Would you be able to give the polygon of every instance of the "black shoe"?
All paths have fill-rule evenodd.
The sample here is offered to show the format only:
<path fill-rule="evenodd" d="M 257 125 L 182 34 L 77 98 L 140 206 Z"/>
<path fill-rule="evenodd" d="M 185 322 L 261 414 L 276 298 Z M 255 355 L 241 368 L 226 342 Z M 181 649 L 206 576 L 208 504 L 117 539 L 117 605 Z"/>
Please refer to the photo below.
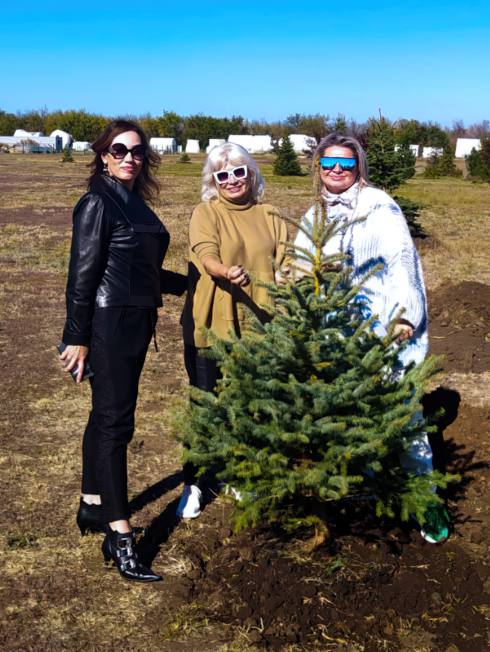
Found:
<path fill-rule="evenodd" d="M 134 547 L 134 532 L 128 533 L 120 533 L 107 528 L 106 535 L 102 545 L 102 550 L 106 563 L 112 559 L 122 577 L 131 581 L 150 582 L 161 581 L 162 577 L 156 574 L 140 562 Z"/>
<path fill-rule="evenodd" d="M 105 532 L 105 525 L 102 519 L 102 505 L 95 505 L 86 503 L 81 497 L 80 499 L 80 505 L 77 514 L 76 521 L 82 536 L 89 532 Z"/>

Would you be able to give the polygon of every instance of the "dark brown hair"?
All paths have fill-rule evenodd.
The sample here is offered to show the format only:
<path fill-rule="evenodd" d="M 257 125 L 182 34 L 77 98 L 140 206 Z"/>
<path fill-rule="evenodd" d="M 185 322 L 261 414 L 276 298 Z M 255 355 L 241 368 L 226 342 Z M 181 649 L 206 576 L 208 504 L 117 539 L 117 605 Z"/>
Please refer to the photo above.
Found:
<path fill-rule="evenodd" d="M 146 152 L 143 161 L 141 170 L 135 181 L 134 189 L 144 201 L 154 202 L 158 195 L 160 190 L 159 184 L 155 177 L 154 171 L 158 168 L 160 161 L 160 157 L 154 150 L 150 148 L 148 139 L 142 128 L 134 122 L 126 120 L 118 119 L 108 124 L 104 131 L 91 145 L 92 149 L 96 155 L 89 165 L 91 173 L 88 179 L 88 185 L 89 189 L 94 179 L 104 173 L 104 164 L 101 155 L 107 153 L 108 149 L 115 138 L 121 134 L 130 131 L 134 131 L 139 135 Z"/>

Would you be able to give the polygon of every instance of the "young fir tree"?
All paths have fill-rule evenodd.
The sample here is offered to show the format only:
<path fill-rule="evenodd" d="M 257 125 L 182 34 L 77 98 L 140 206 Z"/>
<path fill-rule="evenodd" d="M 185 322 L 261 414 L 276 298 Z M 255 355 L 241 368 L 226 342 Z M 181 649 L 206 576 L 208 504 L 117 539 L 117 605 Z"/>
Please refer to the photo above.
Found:
<path fill-rule="evenodd" d="M 69 162 L 74 162 L 74 161 L 71 148 L 68 144 L 64 149 L 63 147 L 63 153 L 61 161 L 62 163 Z"/>
<path fill-rule="evenodd" d="M 457 168 L 454 159 L 454 149 L 448 144 L 443 150 L 442 156 L 435 153 L 430 157 L 426 168 L 424 171 L 424 177 L 428 178 L 451 177 L 458 177 L 462 176 L 462 171 Z"/>
<path fill-rule="evenodd" d="M 490 139 L 486 138 L 482 138 L 481 143 L 481 149 L 479 150 L 473 149 L 470 154 L 466 158 L 466 165 L 469 178 L 473 180 L 478 180 L 490 182 Z"/>
<path fill-rule="evenodd" d="M 279 148 L 273 167 L 274 174 L 281 176 L 300 176 L 302 173 L 300 165 L 289 136 L 285 135 Z"/>
<path fill-rule="evenodd" d="M 314 525 L 318 533 L 327 529 L 322 517 L 326 504 L 333 506 L 354 496 L 375 496 L 377 514 L 407 518 L 413 512 L 422 523 L 428 505 L 439 500 L 431 490 L 431 485 L 445 486 L 449 478 L 437 472 L 417 477 L 400 466 L 399 456 L 411 439 L 428 429 L 420 415 L 420 399 L 438 363 L 432 358 L 407 370 L 403 377 L 394 371 L 398 368 L 397 349 L 390 334 L 380 339 L 372 329 L 374 318 L 365 319 L 365 300 L 351 281 L 352 272 L 341 255 L 327 256 L 323 253 L 325 244 L 339 228 L 328 221 L 319 190 L 314 221 L 299 226 L 312 242 L 312 251 L 292 248 L 293 268 L 304 268 L 304 277 L 295 281 L 290 277 L 284 284 L 268 286 L 276 307 L 269 322 L 263 325 L 251 314 L 249 328 L 241 339 L 214 342 L 211 355 L 217 359 L 222 375 L 214 394 L 192 388 L 190 405 L 179 426 L 186 449 L 185 457 L 203 472 L 212 469 L 220 479 L 236 488 L 242 496 L 236 505 L 234 518 L 236 529 L 260 523 L 279 523 L 288 529 Z"/>
<path fill-rule="evenodd" d="M 369 125 L 367 136 L 368 140 L 367 155 L 369 167 L 369 176 L 370 182 L 377 187 L 381 188 L 390 194 L 401 184 L 415 175 L 415 158 L 407 144 L 402 144 L 395 152 L 395 133 L 391 124 L 381 116 L 379 120 L 371 119 Z M 418 220 L 421 206 L 399 195 L 392 196 L 399 205 L 407 221 L 412 237 L 424 237 L 425 233 Z"/>

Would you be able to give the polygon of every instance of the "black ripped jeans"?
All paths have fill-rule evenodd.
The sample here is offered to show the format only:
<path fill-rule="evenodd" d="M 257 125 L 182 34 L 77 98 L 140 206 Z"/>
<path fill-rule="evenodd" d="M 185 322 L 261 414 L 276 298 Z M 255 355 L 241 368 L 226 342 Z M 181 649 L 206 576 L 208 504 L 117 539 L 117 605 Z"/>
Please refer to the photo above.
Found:
<path fill-rule="evenodd" d="M 91 379 L 92 391 L 92 409 L 83 439 L 82 494 L 100 494 L 105 522 L 128 519 L 130 514 L 127 492 L 127 446 L 132 438 L 134 430 L 134 416 L 137 400 L 139 379 L 157 320 L 156 308 L 122 307 L 95 309 L 92 325 L 92 334 L 89 356 L 94 375 Z"/>

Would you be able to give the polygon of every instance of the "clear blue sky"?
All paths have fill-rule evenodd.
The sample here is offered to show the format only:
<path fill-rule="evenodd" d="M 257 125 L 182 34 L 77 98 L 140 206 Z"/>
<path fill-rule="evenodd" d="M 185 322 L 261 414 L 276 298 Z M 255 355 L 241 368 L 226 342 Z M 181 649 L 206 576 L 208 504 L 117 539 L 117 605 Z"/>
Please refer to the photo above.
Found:
<path fill-rule="evenodd" d="M 324 113 L 334 116 L 341 113 L 362 121 L 379 110 L 389 118 L 410 117 L 450 124 L 455 119 L 463 119 L 466 124 L 490 118 L 490 4 L 489 0 L 457 1 L 452 0 L 360 1 L 280 1 L 230 0 L 165 2 L 97 0 L 81 3 L 17 1 L 0 7 L 0 109 L 13 112 L 46 107 L 50 110 L 75 108 L 103 114 L 160 114 L 164 108 L 183 114 L 202 113 L 221 116 L 239 114 L 247 118 L 282 119 L 292 113 Z"/>

